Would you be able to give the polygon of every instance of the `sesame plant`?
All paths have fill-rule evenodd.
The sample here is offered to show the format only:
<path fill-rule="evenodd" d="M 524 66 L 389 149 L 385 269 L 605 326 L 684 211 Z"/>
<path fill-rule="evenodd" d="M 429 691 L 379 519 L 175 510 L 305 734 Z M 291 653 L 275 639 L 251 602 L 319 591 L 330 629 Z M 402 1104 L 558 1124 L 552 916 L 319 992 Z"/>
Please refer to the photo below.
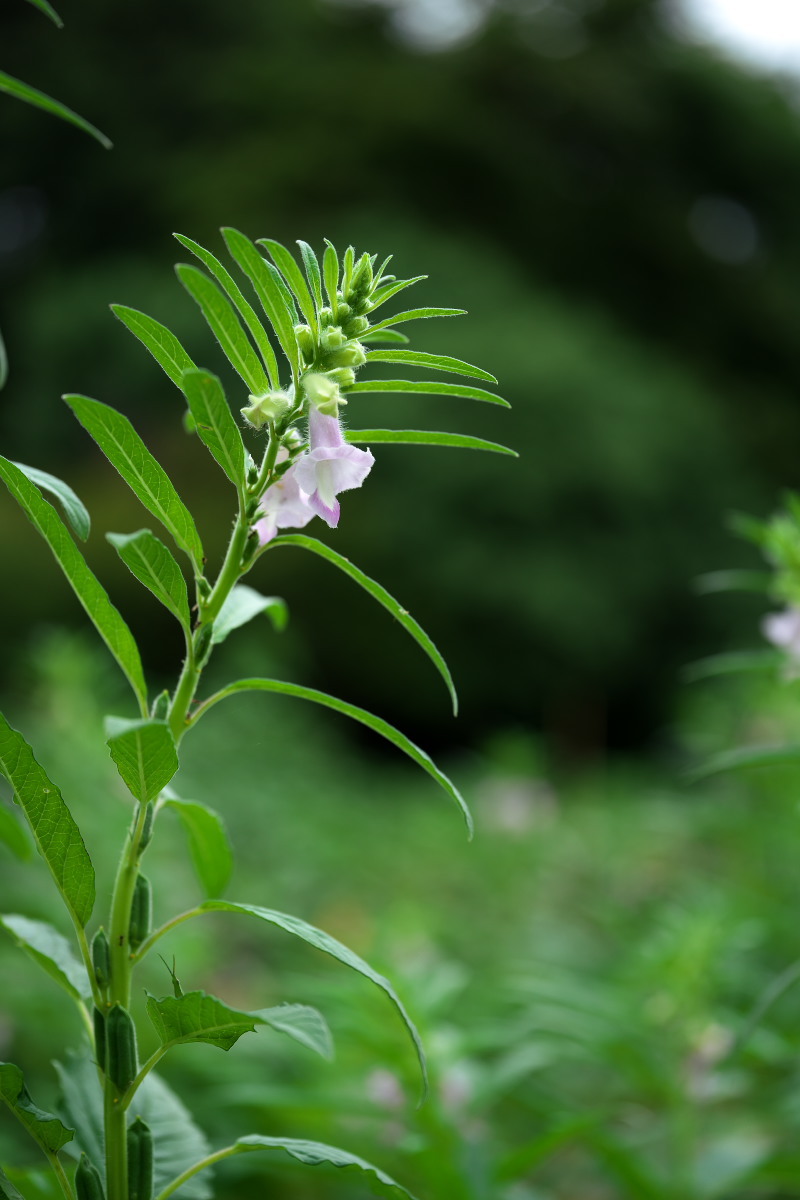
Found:
<path fill-rule="evenodd" d="M 131 817 L 107 910 L 96 912 L 95 871 L 75 817 L 24 737 L 0 713 L 0 773 L 9 782 L 15 807 L 0 806 L 0 839 L 18 849 L 26 827 L 57 889 L 71 935 L 21 913 L 0 916 L 3 927 L 64 992 L 80 1015 L 86 1039 L 58 1065 L 61 1096 L 57 1115 L 35 1105 L 17 1064 L 0 1063 L 0 1099 L 41 1151 L 63 1196 L 80 1200 L 201 1200 L 212 1195 L 210 1167 L 235 1154 L 282 1151 L 304 1165 L 326 1163 L 359 1173 L 376 1195 L 409 1194 L 384 1173 L 351 1152 L 306 1140 L 245 1132 L 234 1143 L 215 1148 L 156 1070 L 175 1045 L 201 1042 L 229 1051 L 246 1034 L 263 1028 L 329 1058 L 331 1033 L 318 1010 L 295 1002 L 244 1012 L 180 979 L 180 926 L 208 913 L 227 914 L 276 928 L 333 957 L 383 990 L 402 1018 L 419 1062 L 423 1097 L 426 1085 L 425 1055 L 417 1029 L 390 981 L 337 940 L 300 918 L 268 908 L 268 894 L 237 902 L 222 898 L 230 874 L 231 852 L 221 814 L 201 802 L 184 800 L 173 787 L 183 743 L 213 707 L 242 692 L 276 693 L 320 704 L 365 725 L 414 760 L 455 801 L 471 833 L 471 815 L 457 788 L 424 751 L 387 722 L 346 701 L 300 684 L 258 676 L 234 680 L 209 695 L 202 677 L 216 646 L 252 618 L 265 613 L 279 632 L 288 617 L 285 602 L 241 581 L 269 574 L 277 552 L 289 547 L 319 556 L 380 603 L 426 653 L 457 705 L 453 682 L 442 656 L 424 630 L 386 590 L 332 547 L 303 531 L 316 518 L 336 530 L 342 493 L 361 487 L 376 464 L 371 448 L 386 443 L 409 443 L 514 453 L 477 437 L 430 431 L 344 427 L 343 408 L 373 394 L 425 393 L 506 404 L 484 387 L 431 380 L 357 379 L 357 371 L 378 362 L 497 383 L 492 375 L 458 359 L 410 350 L 398 326 L 414 320 L 459 315 L 461 309 L 415 308 L 383 318 L 379 310 L 418 279 L 397 279 L 371 254 L 339 253 L 329 242 L 320 263 L 312 247 L 300 241 L 301 263 L 280 243 L 264 238 L 259 247 L 235 229 L 223 234 L 241 282 L 213 254 L 185 236 L 177 239 L 204 266 L 178 265 L 177 273 L 246 389 L 233 412 L 218 377 L 196 365 L 169 328 L 135 309 L 114 305 L 114 313 L 151 353 L 186 401 L 185 423 L 230 482 L 234 524 L 222 563 L 209 563 L 193 516 L 126 416 L 98 400 L 74 394 L 63 397 L 71 411 L 172 542 L 172 548 L 149 528 L 105 535 L 136 579 L 162 603 L 182 629 L 186 652 L 172 688 L 150 696 L 137 642 L 75 542 L 89 536 L 89 513 L 70 487 L 52 474 L 0 457 L 0 477 L 44 540 L 131 688 L 131 711 L 106 717 L 104 734 L 111 760 L 129 794 Z M 159 823 L 165 809 L 177 815 L 187 831 L 187 848 L 207 899 L 152 928 L 153 897 L 144 859 L 159 854 Z M 147 994 L 144 1014 L 132 1011 L 138 968 L 156 950 L 169 962 L 166 995 Z M 24 1172 L 8 1162 L 0 1172 L 0 1197 L 30 1200 Z"/>

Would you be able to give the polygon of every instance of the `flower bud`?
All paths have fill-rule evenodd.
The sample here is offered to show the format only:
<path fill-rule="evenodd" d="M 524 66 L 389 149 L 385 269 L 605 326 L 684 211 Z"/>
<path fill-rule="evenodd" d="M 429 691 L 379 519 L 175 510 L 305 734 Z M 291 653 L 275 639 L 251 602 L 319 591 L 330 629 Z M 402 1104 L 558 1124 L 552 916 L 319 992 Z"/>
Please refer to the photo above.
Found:
<path fill-rule="evenodd" d="M 304 358 L 310 362 L 314 359 L 316 352 L 316 343 L 311 328 L 305 324 L 298 324 L 294 326 L 294 331 L 299 348 Z"/>
<path fill-rule="evenodd" d="M 305 444 L 305 439 L 301 433 L 295 426 L 291 426 L 283 435 L 281 439 L 281 446 L 288 450 L 290 455 L 301 448 Z M 287 463 L 287 467 L 292 464 Z"/>
<path fill-rule="evenodd" d="M 344 345 L 347 339 L 340 326 L 334 325 L 326 329 L 321 338 L 321 344 L 323 351 L 336 349 Z"/>
<path fill-rule="evenodd" d="M 326 357 L 326 361 L 334 367 L 347 367 L 352 368 L 357 367 L 366 362 L 366 355 L 361 345 L 357 342 L 351 342 L 340 348 L 329 353 Z"/>
<path fill-rule="evenodd" d="M 343 325 L 344 332 L 347 334 L 348 338 L 354 338 L 364 333 L 369 327 L 369 320 L 363 316 L 351 316 L 347 322 Z"/>
<path fill-rule="evenodd" d="M 330 307 L 325 306 L 320 309 L 319 314 L 320 327 L 325 327 L 333 323 L 333 313 Z"/>
<path fill-rule="evenodd" d="M 373 274 L 371 258 L 366 251 L 361 257 L 355 267 L 351 279 L 351 297 L 366 295 L 372 287 L 373 279 Z"/>
<path fill-rule="evenodd" d="M 351 368 L 343 367 L 338 367 L 326 373 L 328 378 L 332 379 L 341 388 L 345 389 L 353 386 L 355 382 L 355 373 Z M 339 403 L 345 403 L 342 399 Z"/>
<path fill-rule="evenodd" d="M 305 375 L 302 380 L 304 391 L 310 402 L 319 412 L 326 416 L 338 416 L 339 405 L 347 402 L 341 396 L 338 383 L 328 375 L 316 372 L 312 372 Z"/>
<path fill-rule="evenodd" d="M 351 308 L 340 291 L 337 295 L 337 318 L 340 324 L 342 324 L 351 316 Z"/>
<path fill-rule="evenodd" d="M 272 391 L 260 396 L 249 395 L 251 404 L 247 407 L 241 409 L 241 413 L 252 427 L 260 430 L 266 423 L 276 421 L 286 414 L 291 406 L 291 397 L 284 391 Z"/>

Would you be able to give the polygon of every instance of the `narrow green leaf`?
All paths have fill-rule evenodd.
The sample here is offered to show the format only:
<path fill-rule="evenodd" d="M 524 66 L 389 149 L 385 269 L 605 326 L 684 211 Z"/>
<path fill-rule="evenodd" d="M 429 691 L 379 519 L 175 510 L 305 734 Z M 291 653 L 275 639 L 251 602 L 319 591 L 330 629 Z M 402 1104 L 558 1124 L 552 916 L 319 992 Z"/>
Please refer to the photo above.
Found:
<path fill-rule="evenodd" d="M 89 1001 L 93 995 L 85 966 L 76 956 L 69 941 L 49 924 L 17 914 L 1 914 L 0 923 L 11 935 L 19 946 L 35 961 L 76 1001 Z"/>
<path fill-rule="evenodd" d="M 108 532 L 105 537 L 114 546 L 122 560 L 132 573 L 176 618 L 188 633 L 190 625 L 190 615 L 186 581 L 177 562 L 169 550 L 150 530 L 143 529 L 129 535 Z"/>
<path fill-rule="evenodd" d="M 285 602 L 279 597 L 265 597 L 247 585 L 236 585 L 232 590 L 214 623 L 212 635 L 212 644 L 218 644 L 224 641 L 230 633 L 259 615 L 266 614 L 271 621 L 276 632 L 283 632 L 288 621 L 288 609 Z"/>
<path fill-rule="evenodd" d="M 202 272 L 189 265 L 177 264 L 176 272 L 181 282 L 199 306 L 206 321 L 229 361 L 253 394 L 262 395 L 270 390 L 270 384 L 263 367 L 244 331 L 235 311 L 216 285 Z"/>
<path fill-rule="evenodd" d="M 155 720 L 130 720 L 114 717 L 106 717 L 105 728 L 109 750 L 121 777 L 134 797 L 143 803 L 154 800 L 177 772 L 179 764 L 177 752 L 172 734 L 166 722 Z"/>
<path fill-rule="evenodd" d="M 243 318 L 259 350 L 270 381 L 270 387 L 276 391 L 280 386 L 279 371 L 276 357 L 268 336 L 255 312 L 228 271 L 213 254 L 188 237 L 175 233 L 175 238 L 205 264 L 221 285 Z"/>
<path fill-rule="evenodd" d="M 24 1200 L 23 1196 L 0 1168 L 0 1200 Z"/>
<path fill-rule="evenodd" d="M 694 780 L 700 780 L 715 774 L 751 767 L 792 765 L 800 764 L 800 744 L 795 745 L 743 747 L 720 753 L 711 757 L 699 766 L 691 770 L 690 777 Z"/>
<path fill-rule="evenodd" d="M 40 1109 L 32 1102 L 24 1083 L 23 1072 L 12 1063 L 0 1063 L 0 1099 L 4 1101 L 45 1153 L 54 1154 L 73 1138 L 73 1131 L 65 1127 L 56 1116 Z"/>
<path fill-rule="evenodd" d="M 38 849 L 46 863 L 70 913 L 80 926 L 85 926 L 91 915 L 95 897 L 95 877 L 93 867 L 79 830 L 58 789 L 35 759 L 31 748 L 19 732 L 13 729 L 0 712 L 0 770 L 12 786 L 15 801 L 24 812 Z"/>
<path fill-rule="evenodd" d="M 370 333 L 414 320 L 466 315 L 467 310 L 452 308 L 424 307 L 401 312 L 376 324 L 370 326 Z"/>
<path fill-rule="evenodd" d="M 63 22 L 59 15 L 55 10 L 48 2 L 48 0 L 30 0 L 28 1 L 50 18 L 58 28 L 63 28 Z"/>
<path fill-rule="evenodd" d="M 19 462 L 14 463 L 40 490 L 44 490 L 55 496 L 60 502 L 67 520 L 79 538 L 84 541 L 88 538 L 91 526 L 89 513 L 74 491 L 64 482 L 51 474 Z"/>
<path fill-rule="evenodd" d="M 32 847 L 26 829 L 18 818 L 4 803 L 0 802 L 0 842 L 7 846 L 16 857 L 22 861 L 29 861 L 32 856 Z"/>
<path fill-rule="evenodd" d="M 312 247 L 304 241 L 298 239 L 297 243 L 300 248 L 308 281 L 314 300 L 317 311 L 323 307 L 322 283 L 318 259 Z"/>
<path fill-rule="evenodd" d="M 196 872 L 207 897 L 218 897 L 222 895 L 229 882 L 233 867 L 233 855 L 222 818 L 216 811 L 198 802 L 185 800 L 171 794 L 163 803 L 175 812 L 181 820 L 188 838 L 190 852 Z"/>
<path fill-rule="evenodd" d="M 785 661 L 785 656 L 778 650 L 758 650 L 725 653 L 708 657 L 689 664 L 682 671 L 682 677 L 690 683 L 734 673 L 770 670 L 774 671 L 779 669 Z"/>
<path fill-rule="evenodd" d="M 288 286 L 296 297 L 303 315 L 306 321 L 316 334 L 318 327 L 315 305 L 305 279 L 292 254 L 280 243 L 271 239 L 257 239 L 257 244 L 264 245 L 269 252 L 277 269 L 281 272 Z"/>
<path fill-rule="evenodd" d="M 88 615 L 130 682 L 144 712 L 147 704 L 146 687 L 139 651 L 129 628 L 109 599 L 105 590 L 89 568 L 56 512 L 19 468 L 0 455 L 0 477 L 20 504 L 33 524 L 48 543 L 61 568 Z"/>
<path fill-rule="evenodd" d="M 374 311 L 383 304 L 400 291 L 421 281 L 429 277 L 426 274 L 406 280 L 400 280 L 393 282 L 389 282 L 385 285 L 376 289 L 372 294 L 370 298 L 370 312 Z"/>
<path fill-rule="evenodd" d="M 251 281 L 261 304 L 274 329 L 283 350 L 295 374 L 299 375 L 300 365 L 292 317 L 268 264 L 253 243 L 244 235 L 232 228 L 225 228 L 222 232 L 231 255 Z"/>
<path fill-rule="evenodd" d="M 409 344 L 410 340 L 408 336 L 398 331 L 391 329 L 384 329 L 375 332 L 371 331 L 366 334 L 361 336 L 360 343 L 368 345 L 373 344 L 405 345 Z"/>
<path fill-rule="evenodd" d="M 293 330 L 299 320 L 299 316 L 294 296 L 288 287 L 282 275 L 272 263 L 263 258 L 264 266 L 272 280 L 277 292 L 280 296 L 286 310 L 290 316 Z"/>
<path fill-rule="evenodd" d="M 354 394 L 387 392 L 408 394 L 421 393 L 443 396 L 454 396 L 498 404 L 507 408 L 511 408 L 507 401 L 483 389 L 462 384 L 442 383 L 430 381 L 386 380 L 357 381 L 347 389 L 348 397 Z"/>
<path fill-rule="evenodd" d="M 499 444 L 472 436 L 431 431 L 379 429 L 375 430 L 347 430 L 345 436 L 347 442 L 352 444 L 371 443 L 427 445 L 452 447 L 488 451 L 516 457 L 520 457 L 516 451 Z"/>
<path fill-rule="evenodd" d="M 280 928 L 356 971 L 380 988 L 390 999 L 399 1013 L 414 1044 L 422 1075 L 425 1090 L 427 1090 L 427 1072 L 425 1056 L 420 1036 L 405 1007 L 388 979 L 378 973 L 367 963 L 347 947 L 326 933 L 294 916 L 257 906 L 221 900 L 210 900 L 200 906 L 197 912 L 229 912 L 252 916 Z"/>
<path fill-rule="evenodd" d="M 768 571 L 746 570 L 723 570 L 706 573 L 696 578 L 695 583 L 695 591 L 701 595 L 732 591 L 750 591 L 760 593 L 769 592 L 774 582 L 772 574 Z"/>
<path fill-rule="evenodd" d="M 63 397 L 84 429 L 88 432 L 147 510 L 160 521 L 197 567 L 202 565 L 204 554 L 203 548 L 193 517 L 179 496 L 168 475 L 147 448 L 127 417 L 109 406 L 84 396 L 69 393 Z"/>
<path fill-rule="evenodd" d="M 246 453 L 241 434 L 232 414 L 219 379 L 208 372 L 194 369 L 184 372 L 182 385 L 192 414 L 195 420 L 198 435 L 234 485 L 238 488 L 242 485 L 245 473 Z"/>
<path fill-rule="evenodd" d="M 329 305 L 335 314 L 337 310 L 337 294 L 339 283 L 339 263 L 337 251 L 331 242 L 326 239 L 326 247 L 323 257 L 323 276 Z"/>
<path fill-rule="evenodd" d="M 279 1006 L 260 1010 L 252 1014 L 276 1031 L 283 1033 L 302 1045 L 330 1061 L 334 1056 L 333 1039 L 327 1023 L 322 1015 L 313 1007 L 296 1004 L 284 1004 Z"/>
<path fill-rule="evenodd" d="M 4 340 L 0 331 L 0 391 L 4 387 L 7 381 L 9 372 L 7 355 Z"/>
<path fill-rule="evenodd" d="M 353 272 L 355 253 L 353 245 L 349 245 L 346 250 L 343 258 L 342 269 L 342 293 L 346 296 L 350 289 Z"/>
<path fill-rule="evenodd" d="M 93 137 L 106 149 L 111 149 L 112 142 L 92 124 L 64 105 L 46 94 L 3 72 L 0 72 L 0 91 L 22 100 L 64 120 L 79 128 Z"/>
<path fill-rule="evenodd" d="M 398 363 L 435 369 L 480 379 L 496 384 L 497 380 L 492 374 L 461 360 L 447 356 L 441 356 L 418 351 L 404 350 L 376 350 L 367 352 L 367 362 L 379 362 Z"/>
<path fill-rule="evenodd" d="M 282 535 L 273 539 L 268 545 L 268 550 L 285 546 L 295 546 L 317 554 L 341 570 L 366 591 L 394 616 L 403 627 L 417 642 L 428 656 L 444 680 L 450 694 L 455 716 L 458 708 L 458 701 L 451 674 L 444 659 L 431 639 L 420 626 L 389 592 L 359 569 L 346 558 L 318 540 L 302 535 Z"/>
<path fill-rule="evenodd" d="M 220 701 L 239 692 L 253 690 L 271 692 L 305 699 L 332 709 L 350 717 L 378 733 L 404 752 L 429 774 L 457 804 L 463 815 L 470 837 L 473 831 L 472 819 L 466 803 L 458 790 L 444 773 L 439 770 L 427 754 L 389 723 L 358 707 L 318 690 L 276 680 L 259 678 L 241 679 L 228 685 L 201 704 L 196 711 L 193 720 L 197 720 L 206 711 Z"/>
<path fill-rule="evenodd" d="M 142 312 L 122 305 L 112 304 L 111 310 L 145 347 L 153 356 L 173 383 L 182 391 L 182 379 L 184 371 L 195 368 L 195 364 L 176 337 L 167 327 Z"/>
<path fill-rule="evenodd" d="M 187 1042 L 200 1042 L 210 1044 L 228 1051 L 245 1032 L 255 1032 L 256 1020 L 251 1014 L 231 1009 L 218 999 L 202 991 L 192 991 L 179 997 L 169 996 L 157 998 L 148 993 L 146 1008 L 148 1015 L 163 1046 L 168 1047 Z"/>

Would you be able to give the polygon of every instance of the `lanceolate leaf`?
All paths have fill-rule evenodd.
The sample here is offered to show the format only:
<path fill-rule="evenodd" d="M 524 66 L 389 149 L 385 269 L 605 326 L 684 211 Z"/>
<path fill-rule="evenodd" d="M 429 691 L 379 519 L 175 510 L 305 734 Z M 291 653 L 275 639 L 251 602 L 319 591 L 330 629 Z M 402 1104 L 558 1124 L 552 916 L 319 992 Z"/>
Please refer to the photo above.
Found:
<path fill-rule="evenodd" d="M 326 247 L 323 257 L 323 276 L 329 305 L 336 313 L 337 303 L 337 293 L 339 282 L 339 263 L 337 251 L 331 242 L 326 239 Z"/>
<path fill-rule="evenodd" d="M 317 310 L 323 307 L 323 300 L 320 269 L 318 260 L 315 253 L 309 244 L 299 239 L 297 243 L 300 248 L 306 273 Z"/>
<path fill-rule="evenodd" d="M 218 897 L 222 895 L 230 879 L 233 866 L 233 856 L 223 821 L 217 812 L 198 802 L 185 800 L 172 795 L 163 802 L 178 815 L 187 833 L 192 860 L 203 889 L 208 897 Z"/>
<path fill-rule="evenodd" d="M 410 757 L 428 773 L 458 805 L 465 820 L 470 838 L 473 831 L 472 819 L 466 803 L 458 790 L 444 773 L 439 770 L 427 754 L 389 723 L 360 708 L 318 690 L 272 679 L 250 678 L 240 680 L 230 684 L 201 704 L 196 711 L 193 720 L 197 720 L 207 710 L 220 701 L 239 692 L 253 690 L 277 693 L 308 700 L 332 709 L 360 722 L 386 738 Z"/>
<path fill-rule="evenodd" d="M 76 126 L 96 139 L 105 149 L 111 149 L 112 142 L 98 129 L 75 112 L 51 97 L 4 72 L 0 72 L 0 91 L 25 101 Z"/>
<path fill-rule="evenodd" d="M 410 342 L 410 338 L 401 332 L 393 329 L 379 329 L 375 332 L 371 331 L 362 336 L 360 340 L 362 344 L 380 343 L 391 345 L 406 345 Z"/>
<path fill-rule="evenodd" d="M 114 546 L 123 562 L 128 566 L 132 573 L 177 619 L 188 633 L 190 623 L 190 617 L 186 582 L 178 564 L 166 546 L 149 530 L 144 529 L 129 535 L 106 533 L 107 540 Z"/>
<path fill-rule="evenodd" d="M 218 378 L 206 371 L 191 370 L 184 373 L 182 384 L 199 436 L 228 477 L 237 488 L 241 486 L 245 470 L 245 450 L 241 435 L 229 407 L 222 387 Z"/>
<path fill-rule="evenodd" d="M 347 430 L 345 436 L 347 441 L 352 444 L 370 443 L 403 444 L 442 446 L 488 451 L 518 457 L 517 452 L 505 446 L 473 436 L 431 431 L 375 429 L 371 430 Z"/>
<path fill-rule="evenodd" d="M 91 915 L 95 896 L 95 877 L 93 867 L 79 830 L 58 790 L 35 759 L 31 748 L 20 734 L 9 725 L 0 712 L 0 770 L 12 786 L 15 800 L 23 810 L 36 843 L 71 914 L 80 926 L 85 926 Z"/>
<path fill-rule="evenodd" d="M 317 318 L 313 299 L 302 273 L 291 253 L 279 242 L 267 238 L 258 240 L 258 244 L 264 245 L 269 252 L 277 268 L 282 274 L 287 284 L 296 298 L 305 319 L 313 331 L 317 330 Z"/>
<path fill-rule="evenodd" d="M 400 291 L 421 281 L 428 278 L 426 274 L 406 280 L 400 280 L 388 283 L 384 286 L 379 288 L 372 294 L 370 311 L 374 311 L 389 299 Z"/>
<path fill-rule="evenodd" d="M 733 569 L 716 571 L 703 574 L 695 579 L 695 590 L 702 595 L 733 591 L 750 591 L 762 594 L 769 591 L 774 581 L 772 573 L 768 571 L 762 571 Z"/>
<path fill-rule="evenodd" d="M 129 680 L 143 709 L 146 710 L 146 687 L 138 649 L 129 628 L 109 599 L 105 590 L 89 568 L 56 512 L 19 468 L 0 456 L 0 477 L 23 508 L 31 521 L 48 543 L 61 568 L 86 611 Z"/>
<path fill-rule="evenodd" d="M 370 332 L 374 332 L 413 320 L 466 315 L 467 310 L 451 308 L 416 308 L 418 309 L 407 310 L 374 325 L 370 325 Z"/>
<path fill-rule="evenodd" d="M 147 448 L 126 416 L 101 402 L 79 395 L 65 395 L 65 400 L 83 427 L 95 441 L 147 510 L 158 519 L 198 567 L 203 562 L 203 547 L 192 516 L 179 496 L 167 474 Z"/>
<path fill-rule="evenodd" d="M 232 590 L 214 623 L 212 637 L 212 644 L 218 644 L 225 640 L 229 634 L 257 616 L 264 614 L 268 616 L 277 632 L 283 632 L 288 621 L 288 609 L 285 602 L 279 597 L 265 597 L 247 585 L 237 585 Z"/>
<path fill-rule="evenodd" d="M 121 305 L 110 305 L 114 313 L 149 351 L 179 390 L 183 390 L 182 379 L 184 371 L 195 368 L 195 364 L 173 333 L 159 322 L 140 311 Z"/>
<path fill-rule="evenodd" d="M 243 329 L 235 311 L 213 282 L 202 272 L 191 266 L 180 264 L 175 268 L 179 278 L 199 306 L 209 326 L 231 364 L 246 384 L 250 391 L 256 395 L 262 395 L 270 390 L 270 385 L 262 365 Z"/>
<path fill-rule="evenodd" d="M 377 350 L 367 352 L 367 362 L 399 363 L 435 369 L 485 380 L 496 384 L 497 380 L 492 374 L 461 360 L 447 356 L 441 356 L 418 351 L 406 350 Z"/>
<path fill-rule="evenodd" d="M 396 1007 L 413 1041 L 423 1077 L 424 1086 L 427 1091 L 427 1071 L 424 1051 L 419 1034 L 405 1007 L 388 979 L 378 973 L 351 950 L 326 933 L 294 916 L 257 906 L 218 900 L 206 901 L 195 911 L 199 913 L 219 911 L 249 915 L 278 927 L 329 955 L 358 972 L 383 990 Z"/>
<path fill-rule="evenodd" d="M 48 0 L 29 0 L 33 5 L 50 18 L 57 27 L 63 28 L 63 21 L 55 10 L 48 2 Z"/>
<path fill-rule="evenodd" d="M 348 396 L 359 393 L 378 393 L 385 392 L 409 394 L 422 393 L 443 396 L 454 396 L 498 404 L 507 408 L 511 407 L 507 401 L 483 389 L 463 384 L 439 383 L 433 381 L 383 380 L 366 380 L 357 382 L 346 389 Z"/>
<path fill-rule="evenodd" d="M 203 1042 L 228 1051 L 245 1032 L 255 1032 L 256 1018 L 247 1013 L 231 1009 L 218 999 L 202 991 L 192 991 L 179 997 L 169 996 L 158 998 L 148 994 L 147 1012 L 163 1046 L 168 1047 L 187 1042 Z"/>
<path fill-rule="evenodd" d="M 66 517 L 76 534 L 84 541 L 88 538 L 91 525 L 89 513 L 74 491 L 63 481 L 48 473 L 15 461 L 14 464 L 41 490 L 45 490 L 56 497 L 61 504 Z"/>
<path fill-rule="evenodd" d="M 38 1108 L 32 1101 L 25 1086 L 22 1071 L 12 1063 L 0 1063 L 0 1099 L 4 1101 L 38 1144 L 46 1153 L 56 1154 L 58 1150 L 73 1138 L 73 1131 L 65 1127 L 57 1117 Z"/>
<path fill-rule="evenodd" d="M 331 1033 L 326 1021 L 316 1009 L 305 1005 L 291 1004 L 284 1004 L 279 1006 L 260 1010 L 252 1014 L 276 1031 L 283 1033 L 307 1048 L 330 1060 L 334 1057 L 334 1051 Z"/>
<path fill-rule="evenodd" d="M 107 716 L 105 724 L 110 753 L 124 782 L 133 795 L 143 803 L 154 800 L 177 772 L 179 764 L 174 740 L 166 722 L 155 720 L 130 720 Z"/>
<path fill-rule="evenodd" d="M 251 241 L 237 230 L 226 227 L 222 233 L 233 257 L 251 281 L 267 316 L 271 322 L 282 348 L 294 372 L 299 374 L 299 356 L 291 314 L 265 260 Z"/>
<path fill-rule="evenodd" d="M 0 918 L 0 923 L 11 935 L 20 947 L 50 975 L 75 1001 L 87 1001 L 91 998 L 92 992 L 85 966 L 75 955 L 68 940 L 49 924 L 17 914 L 2 914 Z"/>
<path fill-rule="evenodd" d="M 432 641 L 421 627 L 399 603 L 383 587 L 352 564 L 349 560 L 318 540 L 302 535 L 284 535 L 274 538 L 268 545 L 268 550 L 282 546 L 295 546 L 317 554 L 339 568 L 371 595 L 390 612 L 422 648 L 434 664 L 444 680 L 450 694 L 455 715 L 458 705 L 457 696 L 450 672 L 445 661 Z"/>
<path fill-rule="evenodd" d="M 742 747 L 724 752 L 713 756 L 690 772 L 691 778 L 697 780 L 705 778 L 711 775 L 750 767 L 796 765 L 800 765 L 800 745 Z"/>

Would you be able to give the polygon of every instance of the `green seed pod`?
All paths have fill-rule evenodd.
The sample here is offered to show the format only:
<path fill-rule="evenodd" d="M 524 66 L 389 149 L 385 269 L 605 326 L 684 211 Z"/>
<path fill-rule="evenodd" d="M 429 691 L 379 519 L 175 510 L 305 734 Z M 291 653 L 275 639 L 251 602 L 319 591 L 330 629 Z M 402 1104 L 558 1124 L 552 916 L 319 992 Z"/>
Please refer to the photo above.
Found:
<path fill-rule="evenodd" d="M 93 1010 L 93 1018 L 95 1049 L 95 1060 L 99 1068 L 105 1072 L 106 1066 L 106 1040 L 105 1017 L 103 1011 L 96 1007 Z"/>
<path fill-rule="evenodd" d="M 213 624 L 205 624 L 196 632 L 194 644 L 194 650 L 196 665 L 201 666 L 203 665 L 211 648 L 211 642 L 213 630 Z"/>
<path fill-rule="evenodd" d="M 120 1093 L 125 1092 L 138 1072 L 138 1060 L 135 1027 L 129 1013 L 122 1005 L 115 1004 L 110 1009 L 106 1017 L 105 1027 L 106 1035 L 106 1074 Z"/>
<path fill-rule="evenodd" d="M 163 720 L 168 716 L 170 701 L 170 692 L 164 689 L 155 699 L 151 708 L 151 718 L 158 720 Z"/>
<path fill-rule="evenodd" d="M 152 801 L 147 804 L 139 845 L 139 854 L 143 853 L 145 849 L 149 846 L 153 833 L 155 809 Z"/>
<path fill-rule="evenodd" d="M 109 986 L 111 974 L 109 943 L 104 928 L 100 927 L 94 936 L 91 947 L 92 961 L 97 985 L 103 992 Z"/>
<path fill-rule="evenodd" d="M 247 566 L 251 561 L 261 545 L 259 537 L 255 530 L 251 529 L 248 536 L 242 556 L 241 562 L 243 567 Z"/>
<path fill-rule="evenodd" d="M 138 1116 L 127 1129 L 128 1181 L 128 1200 L 152 1200 L 154 1171 L 153 1137 L 149 1126 Z"/>
<path fill-rule="evenodd" d="M 85 1153 L 82 1153 L 75 1176 L 75 1189 L 77 1200 L 105 1200 L 105 1195 L 100 1174 L 97 1168 L 88 1158 Z"/>
<path fill-rule="evenodd" d="M 139 872 L 136 880 L 132 902 L 128 938 L 131 949 L 135 951 L 150 934 L 152 927 L 152 889 L 149 879 Z"/>

